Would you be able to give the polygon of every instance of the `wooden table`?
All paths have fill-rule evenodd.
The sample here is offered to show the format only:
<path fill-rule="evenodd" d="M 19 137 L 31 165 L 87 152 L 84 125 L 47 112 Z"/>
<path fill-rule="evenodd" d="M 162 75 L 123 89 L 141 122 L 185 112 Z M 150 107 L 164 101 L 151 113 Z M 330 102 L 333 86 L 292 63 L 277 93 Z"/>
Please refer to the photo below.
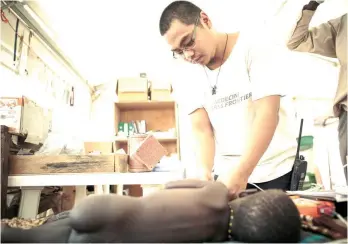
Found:
<path fill-rule="evenodd" d="M 45 174 L 12 175 L 8 177 L 8 187 L 21 187 L 22 195 L 18 217 L 27 218 L 35 218 L 38 213 L 38 208 L 40 201 L 41 190 L 46 186 L 76 186 L 75 204 L 79 204 L 77 203 L 86 196 L 86 186 L 89 185 L 101 186 L 106 185 L 117 185 L 118 189 L 117 190 L 118 194 L 122 194 L 123 190 L 123 185 L 161 185 L 174 180 L 179 180 L 184 178 L 183 172 L 157 172 L 135 173 L 67 173 Z M 108 188 L 106 189 L 99 188 L 94 192 L 97 194 L 109 194 Z"/>

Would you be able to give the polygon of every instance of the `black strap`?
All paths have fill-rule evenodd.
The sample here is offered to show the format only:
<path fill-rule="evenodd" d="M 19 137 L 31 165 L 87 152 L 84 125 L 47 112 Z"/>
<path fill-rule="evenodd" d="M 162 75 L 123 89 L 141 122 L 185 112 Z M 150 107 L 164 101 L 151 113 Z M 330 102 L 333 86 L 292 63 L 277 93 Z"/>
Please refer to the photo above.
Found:
<path fill-rule="evenodd" d="M 315 11 L 320 4 L 316 1 L 311 1 L 303 7 L 303 10 L 308 10 Z"/>
<path fill-rule="evenodd" d="M 14 54 L 13 59 L 14 63 L 16 60 L 17 46 L 18 32 L 19 24 L 19 20 L 17 17 L 15 32 L 14 48 Z"/>

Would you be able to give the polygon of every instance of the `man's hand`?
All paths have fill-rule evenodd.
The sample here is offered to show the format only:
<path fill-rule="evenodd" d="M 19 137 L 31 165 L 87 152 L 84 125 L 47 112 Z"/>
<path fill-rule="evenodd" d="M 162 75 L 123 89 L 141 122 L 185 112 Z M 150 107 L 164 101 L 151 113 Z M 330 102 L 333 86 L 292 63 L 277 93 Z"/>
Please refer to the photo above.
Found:
<path fill-rule="evenodd" d="M 213 177 L 211 170 L 208 169 L 203 167 L 198 167 L 197 169 L 196 178 L 200 180 L 207 181 L 212 181 L 214 180 Z"/>
<path fill-rule="evenodd" d="M 190 116 L 192 127 L 193 139 L 195 143 L 195 151 L 197 156 L 196 169 L 197 170 L 196 177 L 201 180 L 206 180 L 210 181 L 213 180 L 211 174 L 214 162 L 215 150 L 215 145 L 214 134 L 212 126 L 208 115 L 205 109 L 201 108 L 193 112 Z"/>
<path fill-rule="evenodd" d="M 249 175 L 248 176 L 244 174 L 246 173 L 240 172 L 236 166 L 234 166 L 224 172 L 225 173 L 220 174 L 217 180 L 218 181 L 222 183 L 228 188 L 231 195 L 238 196 L 239 193 L 246 189 L 247 184 Z"/>

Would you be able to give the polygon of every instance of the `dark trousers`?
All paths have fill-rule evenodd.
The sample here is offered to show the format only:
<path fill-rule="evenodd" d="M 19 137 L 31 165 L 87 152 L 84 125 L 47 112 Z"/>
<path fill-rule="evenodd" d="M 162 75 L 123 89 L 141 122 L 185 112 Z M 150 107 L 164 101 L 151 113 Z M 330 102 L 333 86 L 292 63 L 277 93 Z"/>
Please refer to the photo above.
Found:
<path fill-rule="evenodd" d="M 266 182 L 259 183 L 255 183 L 258 187 L 264 190 L 271 189 L 278 189 L 286 191 L 290 190 L 290 185 L 293 171 L 291 170 L 290 172 L 280 177 L 270 181 Z M 247 188 L 247 189 L 251 189 L 258 188 L 248 183 Z"/>
<path fill-rule="evenodd" d="M 292 169 L 290 172 L 280 177 L 270 181 L 266 182 L 259 183 L 255 183 L 255 185 L 256 185 L 263 190 L 272 189 L 278 189 L 286 191 L 290 190 L 290 186 L 292 174 Z M 247 189 L 253 189 L 258 188 L 253 185 L 248 183 L 247 185 Z M 219 177 L 216 175 L 214 176 L 215 180 Z"/>
<path fill-rule="evenodd" d="M 340 155 L 341 157 L 342 165 L 346 167 L 344 167 L 344 172 L 346 179 L 347 184 L 348 184 L 347 171 L 347 129 L 347 111 L 344 111 L 340 114 L 339 119 L 338 131 L 339 143 Z"/>

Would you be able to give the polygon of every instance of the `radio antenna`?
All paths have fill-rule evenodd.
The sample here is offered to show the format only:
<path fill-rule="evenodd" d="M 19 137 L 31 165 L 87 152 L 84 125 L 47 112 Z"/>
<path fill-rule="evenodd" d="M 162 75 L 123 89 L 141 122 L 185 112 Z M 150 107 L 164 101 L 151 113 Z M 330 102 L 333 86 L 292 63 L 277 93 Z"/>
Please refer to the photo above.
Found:
<path fill-rule="evenodd" d="M 299 134 L 297 148 L 296 155 L 296 159 L 300 159 L 299 155 L 301 143 L 302 132 L 303 126 L 303 119 L 301 119 Z"/>

